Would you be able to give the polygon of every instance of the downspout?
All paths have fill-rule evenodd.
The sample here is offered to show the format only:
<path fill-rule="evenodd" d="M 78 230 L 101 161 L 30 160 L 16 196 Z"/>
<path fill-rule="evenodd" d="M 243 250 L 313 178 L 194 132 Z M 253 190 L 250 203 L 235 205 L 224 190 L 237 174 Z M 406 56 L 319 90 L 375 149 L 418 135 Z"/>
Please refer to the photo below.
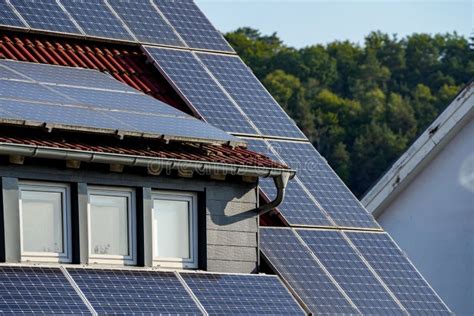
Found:
<path fill-rule="evenodd" d="M 274 183 L 277 189 L 277 194 L 274 200 L 260 206 L 256 209 L 254 210 L 258 212 L 258 215 L 262 215 L 272 210 L 277 207 L 283 202 L 285 194 L 285 189 L 289 180 L 295 175 L 288 172 L 282 172 L 280 175 L 273 177 Z"/>

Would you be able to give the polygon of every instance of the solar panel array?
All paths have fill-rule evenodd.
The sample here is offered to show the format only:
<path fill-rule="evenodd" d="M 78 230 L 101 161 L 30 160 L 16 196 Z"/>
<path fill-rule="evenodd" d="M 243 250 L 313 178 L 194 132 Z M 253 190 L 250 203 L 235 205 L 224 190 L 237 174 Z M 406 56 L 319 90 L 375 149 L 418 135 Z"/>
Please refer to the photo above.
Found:
<path fill-rule="evenodd" d="M 120 83 L 111 77 L 96 71 L 57 66 L 35 64 L 3 60 L 0 60 L 1 77 L 0 92 L 0 110 L 3 120 L 18 121 L 26 121 L 30 124 L 37 125 L 48 124 L 55 127 L 81 129 L 88 128 L 115 131 L 140 135 L 145 134 L 200 141 L 232 142 L 238 140 L 218 129 L 177 110 L 151 97 Z"/>
<path fill-rule="evenodd" d="M 372 232 L 311 229 L 271 228 L 261 228 L 260 238 L 262 252 L 277 272 L 314 314 L 340 314 L 387 315 L 451 315 L 450 311 L 413 266 L 408 259 L 386 233 Z M 312 295 L 322 295 L 322 293 L 332 293 L 330 297 L 337 297 L 339 301 L 332 301 L 328 298 L 320 297 L 316 300 Z M 348 310 L 352 306 L 352 312 Z"/>
<path fill-rule="evenodd" d="M 36 29 L 40 29 L 57 32 L 77 34 L 81 34 L 81 32 L 72 21 L 67 14 L 55 0 L 10 0 L 10 2 L 27 22 L 29 26 Z"/>
<path fill-rule="evenodd" d="M 27 28 L 40 31 L 68 33 L 74 35 L 147 44 L 192 48 L 198 50 L 215 51 L 236 54 L 220 32 L 216 30 L 206 17 L 193 1 L 187 0 L 48 0 L 0 0 L 0 25 L 15 28 Z"/>
<path fill-rule="evenodd" d="M 360 232 L 344 232 L 357 248 L 365 259 L 373 268 L 411 315 L 449 315 L 451 314 L 445 305 L 408 259 L 400 249 L 386 233 L 377 233 L 379 234 Z"/>
<path fill-rule="evenodd" d="M 90 311 L 59 268 L 33 267 L 22 267 L 0 266 L 0 313 L 13 315 L 24 314 L 36 315 L 41 314 L 47 315 L 58 314 L 72 314 L 76 315 L 83 314 L 90 314 Z"/>
<path fill-rule="evenodd" d="M 238 314 L 255 315 L 303 315 L 304 312 L 281 282 L 276 276 L 258 275 L 242 275 L 194 273 L 179 273 L 207 312 L 211 315 L 234 315 Z"/>

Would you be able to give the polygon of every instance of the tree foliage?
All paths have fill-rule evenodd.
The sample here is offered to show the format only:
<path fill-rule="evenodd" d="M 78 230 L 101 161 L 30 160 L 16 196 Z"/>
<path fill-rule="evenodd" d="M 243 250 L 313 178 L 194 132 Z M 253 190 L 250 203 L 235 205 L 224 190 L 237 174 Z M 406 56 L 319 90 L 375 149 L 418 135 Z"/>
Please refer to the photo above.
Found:
<path fill-rule="evenodd" d="M 371 185 L 448 104 L 461 88 L 474 77 L 474 52 L 470 50 L 467 39 L 455 33 L 433 35 L 423 34 L 413 34 L 402 39 L 380 32 L 370 32 L 362 46 L 346 41 L 335 41 L 326 45 L 314 45 L 298 49 L 286 46 L 276 34 L 264 35 L 252 28 L 240 28 L 225 35 L 227 39 L 279 103 L 296 122 L 318 150 L 324 155 L 338 174 L 358 196 L 364 193 Z"/>

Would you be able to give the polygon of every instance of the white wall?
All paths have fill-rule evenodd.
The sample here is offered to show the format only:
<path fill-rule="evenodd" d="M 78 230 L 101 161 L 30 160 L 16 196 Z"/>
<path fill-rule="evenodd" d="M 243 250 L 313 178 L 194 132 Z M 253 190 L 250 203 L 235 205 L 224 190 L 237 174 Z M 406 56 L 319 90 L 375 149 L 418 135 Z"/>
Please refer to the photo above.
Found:
<path fill-rule="evenodd" d="M 474 159 L 474 121 L 472 118 L 442 150 L 385 209 L 378 219 L 379 223 L 392 235 L 416 266 L 456 315 L 474 316 L 474 193 L 460 184 L 460 170 L 463 163 L 470 158 L 471 164 Z"/>

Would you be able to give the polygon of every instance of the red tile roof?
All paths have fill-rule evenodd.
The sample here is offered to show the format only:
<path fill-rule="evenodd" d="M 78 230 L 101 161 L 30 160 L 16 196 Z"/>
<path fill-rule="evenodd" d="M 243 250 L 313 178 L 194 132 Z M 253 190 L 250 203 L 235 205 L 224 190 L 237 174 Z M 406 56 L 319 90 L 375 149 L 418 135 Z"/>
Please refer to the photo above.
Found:
<path fill-rule="evenodd" d="M 182 100 L 170 85 L 152 65 L 148 63 L 146 57 L 138 46 L 127 46 L 98 42 L 83 41 L 74 39 L 45 36 L 37 34 L 26 34 L 3 31 L 0 40 L 0 58 L 31 62 L 93 69 L 111 74 L 116 79 L 136 89 L 152 96 L 189 114 L 194 114 Z"/>
<path fill-rule="evenodd" d="M 133 138 L 120 140 L 109 136 L 103 136 L 84 134 L 75 134 L 71 132 L 58 132 L 54 133 L 40 132 L 36 129 L 14 128 L 9 127 L 5 129 L 0 128 L 0 143 L 26 145 L 52 148 L 76 150 L 91 152 L 116 154 L 146 157 L 175 159 L 227 164 L 268 168 L 272 168 L 287 169 L 288 167 L 282 164 L 275 162 L 263 155 L 251 151 L 241 147 L 233 148 L 229 146 L 225 146 L 202 144 L 197 144 L 174 142 L 166 143 L 162 140 L 148 140 L 142 139 L 139 143 Z"/>

